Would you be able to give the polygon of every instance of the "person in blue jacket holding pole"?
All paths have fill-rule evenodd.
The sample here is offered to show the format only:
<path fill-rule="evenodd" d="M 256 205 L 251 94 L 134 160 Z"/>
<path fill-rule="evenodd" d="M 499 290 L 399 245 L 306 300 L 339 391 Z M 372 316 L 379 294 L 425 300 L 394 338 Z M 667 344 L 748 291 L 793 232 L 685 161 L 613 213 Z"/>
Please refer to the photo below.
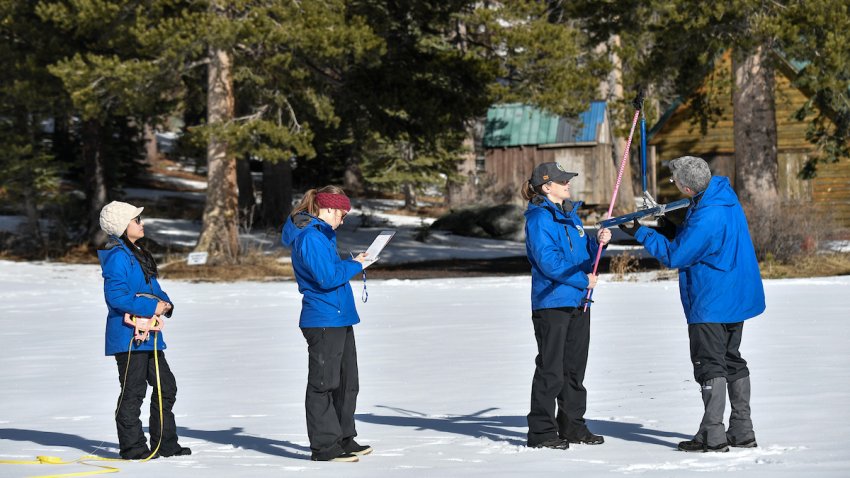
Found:
<path fill-rule="evenodd" d="M 590 309 L 584 310 L 584 298 L 587 290 L 596 286 L 597 276 L 592 273 L 594 261 L 598 248 L 607 244 L 611 237 L 610 229 L 599 229 L 596 239 L 589 238 L 577 214 L 581 202 L 571 203 L 570 181 L 578 173 L 566 172 L 558 162 L 548 162 L 537 165 L 522 192 L 523 198 L 529 201 L 526 216 L 526 248 L 532 274 L 532 319 L 538 351 L 532 384 L 527 443 L 529 447 L 567 449 L 570 443 L 603 444 L 604 438 L 589 431 L 585 421 L 587 392 L 583 384 L 589 350 L 590 330 Z"/>
<path fill-rule="evenodd" d="M 312 461 L 359 461 L 358 457 L 372 452 L 371 446 L 357 444 L 354 417 L 359 386 L 357 358 L 353 325 L 360 322 L 349 280 L 362 271 L 366 254 L 362 253 L 354 258 L 342 260 L 337 251 L 336 231 L 351 208 L 350 200 L 338 186 L 327 186 L 322 188 L 308 190 L 283 227 L 281 243 L 291 249 L 292 264 L 299 290 L 303 295 L 299 325 L 308 347 L 308 379 L 305 401 L 307 427 Z"/>
<path fill-rule="evenodd" d="M 104 294 L 108 310 L 105 337 L 105 354 L 115 356 L 122 390 L 115 416 L 119 441 L 120 456 L 125 459 L 142 459 L 192 454 L 190 449 L 179 445 L 175 420 L 172 409 L 176 399 L 177 388 L 176 381 L 163 352 L 167 347 L 161 332 L 151 332 L 156 336 L 136 341 L 134 326 L 125 323 L 125 314 L 141 318 L 170 317 L 173 311 L 173 303 L 157 281 L 157 266 L 153 256 L 136 241 L 144 237 L 144 223 L 141 217 L 143 208 L 114 200 L 102 208 L 99 219 L 100 226 L 108 236 L 107 244 L 98 251 L 104 281 Z M 149 418 L 150 449 L 147 444 L 140 419 L 141 409 L 146 393 L 148 383 L 153 385 Z M 159 405 L 160 391 L 162 398 L 162 411 Z"/>
<path fill-rule="evenodd" d="M 650 227 L 641 227 L 637 221 L 619 227 L 632 236 L 666 267 L 679 269 L 679 291 L 688 325 L 691 358 L 696 381 L 700 384 L 705 413 L 694 439 L 679 443 L 678 450 L 690 452 L 726 452 L 730 447 L 757 447 L 750 412 L 750 372 L 739 350 L 745 321 L 765 311 L 765 296 L 757 260 L 744 211 L 727 178 L 712 175 L 707 163 L 702 158 L 686 156 L 671 160 L 672 180 L 682 193 L 694 199 L 682 224 L 678 226 L 672 241 Z M 723 424 L 727 389 L 731 406 L 728 431 Z"/>

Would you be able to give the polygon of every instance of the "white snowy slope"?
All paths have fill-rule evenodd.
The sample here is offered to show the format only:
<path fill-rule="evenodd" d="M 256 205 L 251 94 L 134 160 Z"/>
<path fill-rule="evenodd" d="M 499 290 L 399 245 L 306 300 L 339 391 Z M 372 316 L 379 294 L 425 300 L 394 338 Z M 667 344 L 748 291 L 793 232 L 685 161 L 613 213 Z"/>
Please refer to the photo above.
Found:
<path fill-rule="evenodd" d="M 753 413 L 759 448 L 716 454 L 686 454 L 673 449 L 696 430 L 701 414 L 700 396 L 691 374 L 686 330 L 675 282 L 601 282 L 595 296 L 590 357 L 586 383 L 589 393 L 587 417 L 591 430 L 607 437 L 604 446 L 575 445 L 567 451 L 529 449 L 523 445 L 535 348 L 529 313 L 529 276 L 502 278 L 369 281 L 370 301 L 358 304 L 363 323 L 356 326 L 361 388 L 357 413 L 359 441 L 373 445 L 376 451 L 355 464 L 310 462 L 303 407 L 307 360 L 306 347 L 297 325 L 301 299 L 294 282 L 211 284 L 163 281 L 176 306 L 174 318 L 166 325 L 167 357 L 180 385 L 175 409 L 182 445 L 192 447 L 193 455 L 141 463 L 116 463 L 123 477 L 177 476 L 232 477 L 299 476 L 391 477 L 502 476 L 636 476 L 844 477 L 850 469 L 850 393 L 848 341 L 850 334 L 849 278 L 766 281 L 768 312 L 746 324 L 742 350 L 752 369 Z M 103 456 L 116 457 L 116 435 L 112 414 L 119 392 L 115 361 L 102 355 L 105 311 L 99 267 L 0 262 L 0 381 L 0 460 L 31 459 L 40 454 L 72 459 L 94 451 Z M 0 476 L 11 477 L 90 471 L 86 466 L 0 465 Z"/>

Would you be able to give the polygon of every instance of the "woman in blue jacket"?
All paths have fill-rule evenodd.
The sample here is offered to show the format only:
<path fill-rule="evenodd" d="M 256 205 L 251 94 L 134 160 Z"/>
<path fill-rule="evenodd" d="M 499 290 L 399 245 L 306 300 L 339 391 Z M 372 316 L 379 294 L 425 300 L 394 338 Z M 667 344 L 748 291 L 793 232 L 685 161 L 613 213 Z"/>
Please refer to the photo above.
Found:
<path fill-rule="evenodd" d="M 726 176 L 712 176 L 708 165 L 702 158 L 686 156 L 671 161 L 672 180 L 680 191 L 694 200 L 672 241 L 650 228 L 637 224 L 619 226 L 638 241 L 666 267 L 679 269 L 680 296 L 688 326 L 691 359 L 696 381 L 700 384 L 705 413 L 694 439 L 680 442 L 677 449 L 688 452 L 726 452 L 730 447 L 753 447 L 757 446 L 750 414 L 750 371 L 739 350 L 745 321 L 765 311 L 765 297 L 758 264 L 743 209 Z M 732 410 L 727 431 L 723 424 L 727 386 Z"/>
<path fill-rule="evenodd" d="M 538 349 L 528 417 L 528 447 L 566 449 L 570 443 L 603 444 L 604 438 L 590 432 L 584 419 L 587 393 L 583 383 L 589 349 L 590 309 L 585 312 L 583 298 L 596 284 L 598 277 L 591 272 L 598 247 L 610 241 L 611 233 L 608 229 L 598 230 L 596 241 L 588 237 L 576 212 L 581 204 L 570 202 L 570 181 L 577 173 L 566 172 L 557 161 L 537 165 L 523 191 L 523 198 L 529 201 L 526 216 L 526 249 L 532 272 L 532 318 Z"/>
<path fill-rule="evenodd" d="M 141 459 L 191 454 L 191 449 L 179 446 L 174 415 L 172 409 L 176 399 L 176 381 L 163 352 L 167 346 L 160 331 L 143 341 L 134 340 L 135 328 L 124 322 L 125 315 L 147 318 L 172 315 L 173 305 L 169 297 L 161 288 L 157 280 L 157 266 L 151 254 L 136 242 L 144 236 L 144 224 L 141 218 L 142 209 L 123 202 L 114 201 L 104 206 L 100 214 L 100 226 L 108 236 L 107 244 L 98 253 L 104 280 L 104 294 L 108 310 L 105 339 L 105 354 L 115 356 L 122 390 L 115 417 L 121 457 L 125 459 Z M 150 449 L 147 444 L 140 419 L 142 403 L 145 397 L 148 383 L 153 384 L 149 423 Z M 156 362 L 158 362 L 160 390 L 157 389 Z M 162 407 L 161 413 L 158 398 L 161 389 Z"/>
<path fill-rule="evenodd" d="M 313 461 L 358 461 L 358 456 L 371 453 L 372 447 L 357 443 L 354 416 L 359 385 L 355 340 L 352 326 L 360 321 L 357 313 L 349 280 L 363 270 L 364 253 L 352 259 L 341 260 L 338 253 L 335 230 L 340 226 L 351 207 L 350 201 L 341 188 L 334 186 L 328 186 L 309 190 L 283 226 L 281 243 L 290 249 L 295 277 L 303 297 L 299 324 L 308 346 L 308 380 L 305 402 L 307 427 Z"/>

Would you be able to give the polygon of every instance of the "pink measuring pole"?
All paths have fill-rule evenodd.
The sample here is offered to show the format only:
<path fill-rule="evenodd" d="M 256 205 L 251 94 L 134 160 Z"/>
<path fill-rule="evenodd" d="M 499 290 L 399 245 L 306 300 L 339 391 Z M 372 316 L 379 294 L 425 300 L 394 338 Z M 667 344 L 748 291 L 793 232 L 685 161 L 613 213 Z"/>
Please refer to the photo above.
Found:
<path fill-rule="evenodd" d="M 633 136 L 640 113 L 639 109 L 635 111 L 633 120 L 624 153 L 619 168 L 617 179 L 609 207 L 607 213 L 606 219 L 610 219 L 613 211 L 614 206 L 624 171 L 625 165 L 628 159 Z M 603 247 L 600 245 L 597 252 L 592 273 L 595 275 L 598 269 L 598 265 L 600 261 Z M 589 289 L 586 298 L 584 309 L 584 311 L 587 311 L 593 291 L 593 289 Z"/>

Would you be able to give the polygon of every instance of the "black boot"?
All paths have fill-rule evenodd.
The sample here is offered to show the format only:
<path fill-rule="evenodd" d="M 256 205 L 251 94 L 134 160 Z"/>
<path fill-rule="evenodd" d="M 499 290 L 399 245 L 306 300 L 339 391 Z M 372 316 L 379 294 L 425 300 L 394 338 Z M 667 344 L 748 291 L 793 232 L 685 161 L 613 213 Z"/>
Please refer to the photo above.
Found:
<path fill-rule="evenodd" d="M 680 442 L 677 447 L 678 451 L 691 452 L 729 452 L 728 444 L 724 443 L 714 446 L 709 446 L 704 443 L 694 440 Z"/>
<path fill-rule="evenodd" d="M 598 445 L 604 443 L 604 437 L 599 435 L 595 435 L 586 428 L 583 432 L 573 435 L 563 436 L 562 438 L 567 440 L 569 443 L 580 444 Z"/>
<path fill-rule="evenodd" d="M 157 454 L 164 457 L 181 456 L 187 456 L 192 454 L 191 449 L 187 447 L 178 447 L 175 451 L 161 452 Z"/>
<path fill-rule="evenodd" d="M 541 442 L 532 444 L 531 442 L 527 445 L 532 448 L 547 448 L 564 450 L 569 448 L 569 442 L 561 438 L 552 438 Z"/>
<path fill-rule="evenodd" d="M 356 442 L 353 438 L 349 438 L 342 440 L 342 447 L 345 453 L 354 454 L 352 455 L 361 456 L 370 454 L 373 450 L 372 446 L 366 445 L 361 445 Z"/>
<path fill-rule="evenodd" d="M 151 455 L 151 451 L 147 447 L 135 449 L 120 453 L 121 458 L 127 460 L 142 460 L 146 459 Z M 150 459 L 156 459 L 160 455 L 156 454 Z"/>
<path fill-rule="evenodd" d="M 359 461 L 358 456 L 350 453 L 344 453 L 333 457 L 329 457 L 321 456 L 314 454 L 310 457 L 312 461 L 318 461 L 341 462 L 355 462 Z"/>

